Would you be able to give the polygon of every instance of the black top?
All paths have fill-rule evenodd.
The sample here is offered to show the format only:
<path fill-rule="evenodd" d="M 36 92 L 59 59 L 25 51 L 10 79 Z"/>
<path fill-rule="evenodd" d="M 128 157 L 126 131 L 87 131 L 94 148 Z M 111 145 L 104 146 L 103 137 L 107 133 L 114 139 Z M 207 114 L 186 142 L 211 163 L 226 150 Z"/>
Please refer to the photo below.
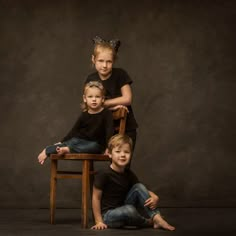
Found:
<path fill-rule="evenodd" d="M 100 112 L 95 114 L 91 114 L 86 111 L 87 112 L 82 112 L 75 124 L 68 134 L 62 139 L 62 142 L 66 141 L 74 137 L 92 141 L 95 141 L 101 145 L 105 149 L 107 145 L 109 138 L 114 134 L 113 119 L 112 112 L 105 108 Z"/>
<path fill-rule="evenodd" d="M 123 205 L 126 198 L 127 194 L 133 185 L 139 182 L 138 178 L 137 177 L 130 169 L 126 169 L 124 173 L 120 173 L 115 171 L 109 167 L 107 169 L 98 171 L 95 176 L 94 182 L 94 186 L 102 191 L 101 210 L 102 214 L 104 214 L 107 210 L 112 209 L 119 207 Z"/>
<path fill-rule="evenodd" d="M 123 94 L 121 94 L 121 89 L 124 85 L 128 84 L 132 84 L 132 82 L 133 82 L 129 76 L 126 71 L 120 68 L 114 68 L 113 67 L 111 76 L 107 79 L 105 80 L 101 80 L 97 71 L 89 75 L 86 80 L 85 83 L 87 83 L 91 81 L 97 81 L 101 82 L 106 90 L 106 99 L 110 99 L 114 98 L 119 97 Z M 129 112 L 127 116 L 126 126 L 126 130 L 128 131 L 136 129 L 138 126 L 136 120 L 134 116 L 133 111 L 131 106 L 128 106 Z"/>

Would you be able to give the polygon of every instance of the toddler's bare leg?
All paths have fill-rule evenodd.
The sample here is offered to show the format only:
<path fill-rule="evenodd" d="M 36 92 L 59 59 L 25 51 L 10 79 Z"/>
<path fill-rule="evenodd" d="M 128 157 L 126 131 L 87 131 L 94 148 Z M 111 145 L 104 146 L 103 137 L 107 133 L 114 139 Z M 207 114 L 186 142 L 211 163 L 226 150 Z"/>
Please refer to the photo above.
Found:
<path fill-rule="evenodd" d="M 38 161 L 42 166 L 47 157 L 45 149 L 39 154 L 38 159 Z"/>
<path fill-rule="evenodd" d="M 153 228 L 161 228 L 172 231 L 175 230 L 175 227 L 169 224 L 162 218 L 160 214 L 156 214 L 153 218 Z"/>
<path fill-rule="evenodd" d="M 70 153 L 70 149 L 67 147 L 57 147 L 57 149 L 56 149 L 58 154 L 60 155 L 64 155 L 65 154 Z"/>

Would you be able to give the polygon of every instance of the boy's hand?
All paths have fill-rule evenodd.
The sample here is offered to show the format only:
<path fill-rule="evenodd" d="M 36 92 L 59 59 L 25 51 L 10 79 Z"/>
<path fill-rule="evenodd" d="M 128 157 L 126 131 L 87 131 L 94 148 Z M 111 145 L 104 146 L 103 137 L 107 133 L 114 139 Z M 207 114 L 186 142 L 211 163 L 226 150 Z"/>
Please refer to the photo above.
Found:
<path fill-rule="evenodd" d="M 154 195 L 152 196 L 146 200 L 144 206 L 147 207 L 148 207 L 152 210 L 153 210 L 158 207 L 157 206 L 157 205 L 159 198 L 157 195 Z"/>
<path fill-rule="evenodd" d="M 92 226 L 91 229 L 98 230 L 102 230 L 107 229 L 107 225 L 106 224 L 102 222 L 98 222 L 98 223 L 95 224 L 97 225 Z"/>

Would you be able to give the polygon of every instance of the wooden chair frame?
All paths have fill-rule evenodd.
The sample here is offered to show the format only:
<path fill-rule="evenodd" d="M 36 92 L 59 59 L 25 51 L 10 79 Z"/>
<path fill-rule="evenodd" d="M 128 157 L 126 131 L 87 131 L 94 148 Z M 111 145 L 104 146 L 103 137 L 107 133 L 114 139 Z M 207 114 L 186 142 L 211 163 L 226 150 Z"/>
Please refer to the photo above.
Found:
<path fill-rule="evenodd" d="M 81 228 L 87 228 L 88 226 L 89 201 L 90 191 L 92 188 L 92 180 L 91 176 L 95 173 L 93 166 L 93 161 L 110 161 L 109 155 L 99 154 L 94 154 L 80 153 L 78 154 L 66 154 L 62 156 L 55 154 L 50 154 L 51 164 L 51 169 L 50 192 L 50 223 L 53 224 L 55 223 L 56 196 L 56 189 L 57 179 L 81 179 L 82 183 L 81 212 Z M 82 161 L 82 171 L 58 171 L 58 161 L 63 161 L 70 160 Z M 117 127 L 117 132 L 121 134 L 125 134 L 125 129 L 127 113 L 127 109 L 123 107 L 113 112 L 113 120 L 119 120 L 119 127 Z"/>

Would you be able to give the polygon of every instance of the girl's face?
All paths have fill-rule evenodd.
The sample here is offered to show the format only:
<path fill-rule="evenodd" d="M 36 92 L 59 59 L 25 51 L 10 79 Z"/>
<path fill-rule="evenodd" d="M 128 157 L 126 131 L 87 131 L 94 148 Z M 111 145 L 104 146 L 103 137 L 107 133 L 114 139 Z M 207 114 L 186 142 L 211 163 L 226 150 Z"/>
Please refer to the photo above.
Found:
<path fill-rule="evenodd" d="M 92 61 L 94 64 L 95 68 L 97 71 L 101 79 L 103 80 L 108 79 L 112 72 L 113 62 L 113 53 L 111 49 L 107 48 L 100 48 L 98 47 L 96 51 L 97 52 L 96 55 L 92 55 Z"/>
<path fill-rule="evenodd" d="M 96 113 L 101 111 L 103 108 L 104 98 L 100 89 L 96 87 L 90 87 L 88 88 L 87 88 L 84 95 L 83 96 L 84 103 L 88 105 L 87 106 L 88 112 L 92 113 Z"/>

